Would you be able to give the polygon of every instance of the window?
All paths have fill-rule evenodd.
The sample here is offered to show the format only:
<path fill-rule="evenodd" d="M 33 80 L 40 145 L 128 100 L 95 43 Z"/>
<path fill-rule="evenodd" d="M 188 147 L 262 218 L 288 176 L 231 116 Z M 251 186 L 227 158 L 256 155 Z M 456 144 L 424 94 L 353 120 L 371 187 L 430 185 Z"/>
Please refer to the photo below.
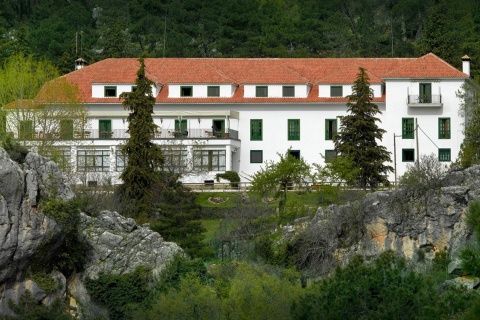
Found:
<path fill-rule="evenodd" d="M 251 136 L 251 140 L 262 140 L 262 120 L 260 119 L 251 119 L 250 124 L 251 124 L 250 129 Z"/>
<path fill-rule="evenodd" d="M 414 137 L 414 118 L 403 118 L 402 121 L 402 138 L 405 139 L 413 139 Z"/>
<path fill-rule="evenodd" d="M 190 86 L 181 86 L 180 89 L 180 96 L 183 97 L 192 97 L 193 95 L 193 88 Z"/>
<path fill-rule="evenodd" d="M 295 95 L 295 90 L 294 86 L 284 86 L 283 85 L 282 92 L 283 97 L 294 97 Z"/>
<path fill-rule="evenodd" d="M 212 119 L 212 134 L 216 137 L 220 138 L 224 138 L 225 136 L 225 120 L 221 119 L 221 120 L 214 119 L 213 121 Z"/>
<path fill-rule="evenodd" d="M 33 137 L 34 130 L 33 129 L 33 121 L 29 120 L 25 120 L 27 121 L 20 121 L 19 124 L 18 133 L 19 139 L 32 139 Z"/>
<path fill-rule="evenodd" d="M 112 136 L 112 131 L 111 120 L 99 120 L 99 138 L 102 139 L 110 139 Z"/>
<path fill-rule="evenodd" d="M 268 87 L 266 86 L 256 86 L 256 97 L 268 97 Z"/>
<path fill-rule="evenodd" d="M 110 155 L 108 150 L 77 150 L 77 170 L 85 172 L 98 172 L 102 171 L 104 172 L 110 170 L 110 164 L 109 157 Z"/>
<path fill-rule="evenodd" d="M 60 139 L 64 140 L 73 139 L 73 120 L 60 120 Z"/>
<path fill-rule="evenodd" d="M 261 150 L 251 150 L 250 153 L 250 163 L 263 163 L 263 151 Z"/>
<path fill-rule="evenodd" d="M 337 119 L 326 119 L 325 122 L 325 140 L 333 140 L 337 133 Z"/>
<path fill-rule="evenodd" d="M 131 92 L 135 92 L 137 90 L 137 86 L 135 85 L 131 87 Z"/>
<path fill-rule="evenodd" d="M 289 153 L 289 155 L 297 159 L 300 159 L 300 151 L 298 150 L 290 150 Z"/>
<path fill-rule="evenodd" d="M 289 119 L 288 122 L 288 140 L 300 140 L 300 120 L 298 119 Z"/>
<path fill-rule="evenodd" d="M 201 171 L 226 171 L 226 150 L 195 150 L 193 154 L 193 169 Z"/>
<path fill-rule="evenodd" d="M 39 153 L 49 158 L 55 162 L 61 170 L 66 171 L 64 170 L 70 169 L 71 165 L 71 152 L 70 148 L 45 148 L 44 150 L 40 150 Z"/>
<path fill-rule="evenodd" d="M 219 97 L 220 95 L 220 87 L 218 86 L 208 86 L 207 89 L 207 96 L 210 97 Z"/>
<path fill-rule="evenodd" d="M 187 162 L 188 153 L 186 148 L 178 147 L 162 147 L 162 154 L 164 157 L 164 163 L 163 168 L 171 172 L 180 173 L 187 171 L 188 160 Z"/>
<path fill-rule="evenodd" d="M 402 161 L 405 162 L 411 162 L 415 161 L 414 149 L 402 149 Z"/>
<path fill-rule="evenodd" d="M 117 87 L 115 86 L 105 86 L 104 89 L 104 97 L 116 97 L 117 95 Z"/>
<path fill-rule="evenodd" d="M 451 149 L 439 149 L 439 161 L 442 162 L 447 162 L 451 161 Z"/>
<path fill-rule="evenodd" d="M 185 119 L 181 119 L 183 120 L 176 119 L 175 122 L 175 130 L 174 135 L 176 138 L 181 137 L 187 137 L 188 135 L 187 124 L 187 120 Z"/>
<path fill-rule="evenodd" d="M 128 162 L 128 156 L 125 154 L 120 150 L 116 150 L 116 171 L 123 171 L 125 168 Z"/>
<path fill-rule="evenodd" d="M 341 86 L 330 86 L 330 96 L 333 97 L 343 97 L 343 87 Z"/>
<path fill-rule="evenodd" d="M 419 103 L 430 103 L 432 102 L 431 87 L 431 83 L 420 83 L 419 86 L 419 93 L 420 91 L 419 99 Z"/>
<path fill-rule="evenodd" d="M 450 118 L 439 118 L 439 125 L 438 123 L 439 129 L 439 139 L 449 139 L 451 138 L 450 131 Z"/>
<path fill-rule="evenodd" d="M 337 155 L 336 151 L 334 150 L 325 150 L 325 163 L 331 163 L 331 162 Z"/>

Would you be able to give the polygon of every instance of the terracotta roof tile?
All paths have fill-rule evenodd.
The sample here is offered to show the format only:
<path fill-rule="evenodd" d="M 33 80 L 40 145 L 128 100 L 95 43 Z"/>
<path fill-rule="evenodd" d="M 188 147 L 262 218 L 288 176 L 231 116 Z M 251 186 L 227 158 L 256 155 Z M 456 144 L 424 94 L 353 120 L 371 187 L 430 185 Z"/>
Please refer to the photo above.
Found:
<path fill-rule="evenodd" d="M 419 58 L 249 58 L 151 58 L 145 59 L 146 71 L 147 75 L 151 80 L 165 86 L 156 98 L 157 103 L 253 103 L 262 102 L 266 103 L 317 102 L 331 102 L 338 98 L 318 98 L 318 86 L 314 85 L 307 98 L 243 98 L 243 84 L 247 84 L 318 83 L 354 83 L 358 70 L 358 66 L 366 69 L 372 83 L 380 83 L 387 78 L 465 78 L 469 77 L 433 54 L 428 54 Z M 103 60 L 70 73 L 65 76 L 67 80 L 78 85 L 84 101 L 92 103 L 119 103 L 120 99 L 112 98 L 92 98 L 92 83 L 107 83 L 111 84 L 134 83 L 139 65 L 137 58 L 120 58 Z M 240 84 L 232 98 L 168 98 L 168 83 L 210 83 L 214 84 L 225 83 Z M 384 97 L 376 100 L 384 101 Z"/>

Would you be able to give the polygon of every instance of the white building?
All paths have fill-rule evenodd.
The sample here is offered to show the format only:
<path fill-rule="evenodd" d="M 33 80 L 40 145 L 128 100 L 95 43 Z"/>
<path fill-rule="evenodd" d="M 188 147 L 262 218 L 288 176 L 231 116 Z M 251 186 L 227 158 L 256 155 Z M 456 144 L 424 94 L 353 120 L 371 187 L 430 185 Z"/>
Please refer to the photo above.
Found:
<path fill-rule="evenodd" d="M 146 76 L 156 83 L 152 91 L 157 100 L 154 109 L 154 122 L 159 126 L 153 140 L 164 146 L 168 162 L 175 168 L 190 172 L 182 178 L 188 182 L 201 182 L 214 179 L 217 173 L 231 170 L 238 171 L 244 182 L 268 160 L 278 160 L 277 153 L 283 153 L 289 148 L 310 163 L 324 163 L 323 155 L 327 160 L 334 155 L 332 138 L 339 125 L 338 116 L 346 115 L 346 96 L 352 92 L 351 87 L 361 66 L 366 69 L 374 95 L 374 100 L 382 113 L 380 126 L 386 130 L 382 143 L 396 158 L 397 177 L 404 172 L 408 163 L 415 161 L 419 155 L 435 153 L 442 162 L 449 164 L 456 159 L 463 136 L 463 120 L 458 113 L 460 101 L 455 94 L 465 82 L 469 82 L 469 59 L 465 55 L 463 73 L 433 54 L 428 54 L 418 58 L 387 58 L 259 59 L 235 58 L 227 59 L 167 58 L 146 59 Z M 127 111 L 123 108 L 119 95 L 134 89 L 139 62 L 133 58 L 119 59 L 107 59 L 79 69 L 66 75 L 66 80 L 79 86 L 82 101 L 88 105 L 90 113 L 89 127 L 84 136 L 74 135 L 65 142 L 66 152 L 79 171 L 110 172 L 118 174 L 125 164 L 118 148 L 128 137 Z M 415 133 L 415 120 L 421 130 Z M 393 172 L 389 179 L 394 180 Z"/>

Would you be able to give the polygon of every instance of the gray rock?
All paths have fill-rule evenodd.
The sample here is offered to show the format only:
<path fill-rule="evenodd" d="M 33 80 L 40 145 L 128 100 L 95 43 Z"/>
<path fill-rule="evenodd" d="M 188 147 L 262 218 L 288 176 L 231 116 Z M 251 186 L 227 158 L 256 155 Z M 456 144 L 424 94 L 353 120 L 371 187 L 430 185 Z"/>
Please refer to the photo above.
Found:
<path fill-rule="evenodd" d="M 475 277 L 458 277 L 453 279 L 445 281 L 446 286 L 453 286 L 465 288 L 465 289 L 470 290 L 477 289 L 480 285 L 480 279 Z"/>
<path fill-rule="evenodd" d="M 91 248 L 89 253 L 84 275 L 89 278 L 96 279 L 99 273 L 104 272 L 115 274 L 120 274 L 132 272 L 139 266 L 150 266 L 155 274 L 159 273 L 165 266 L 168 262 L 172 260 L 176 254 L 183 254 L 182 249 L 174 243 L 165 242 L 159 234 L 149 229 L 148 226 L 137 226 L 133 220 L 124 217 L 115 212 L 102 211 L 98 217 L 91 217 L 84 214 L 81 215 L 81 228 L 87 242 Z"/>

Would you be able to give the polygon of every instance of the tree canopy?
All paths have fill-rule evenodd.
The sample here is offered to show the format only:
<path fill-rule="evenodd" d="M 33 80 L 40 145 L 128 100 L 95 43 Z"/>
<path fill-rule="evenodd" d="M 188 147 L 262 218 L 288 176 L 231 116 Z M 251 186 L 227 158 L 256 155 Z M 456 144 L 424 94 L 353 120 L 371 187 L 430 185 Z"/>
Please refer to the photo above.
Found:
<path fill-rule="evenodd" d="M 480 40 L 480 3 L 475 0 L 442 1 L 436 0 L 335 0 L 320 2 L 312 0 L 271 0 L 205 1 L 193 0 L 177 1 L 173 0 L 155 1 L 99 0 L 95 1 L 79 0 L 20 1 L 16 0 L 3 0 L 0 12 L 0 62 L 13 54 L 20 52 L 51 60 L 62 72 L 73 71 L 75 59 L 80 56 L 91 62 L 110 57 L 138 57 L 143 52 L 149 57 L 390 57 L 407 57 L 416 56 L 432 51 L 456 67 L 460 67 L 460 57 L 467 53 L 472 59 L 472 75 L 478 75 L 480 55 L 476 49 Z"/>
<path fill-rule="evenodd" d="M 377 105 L 373 101 L 373 92 L 369 85 L 369 78 L 364 68 L 359 68 L 359 72 L 352 88 L 352 94 L 348 96 L 347 111 L 348 115 L 339 117 L 341 122 L 338 134 L 334 137 L 335 149 L 337 157 L 333 159 L 333 163 L 343 161 L 347 157 L 352 163 L 353 169 L 357 169 L 358 172 L 355 177 L 355 183 L 366 190 L 367 187 L 374 188 L 380 183 L 388 184 L 387 174 L 394 169 L 384 163 L 391 162 L 390 154 L 385 147 L 378 144 L 386 130 L 380 128 L 377 124 L 380 120 L 375 116 L 380 113 Z"/>

